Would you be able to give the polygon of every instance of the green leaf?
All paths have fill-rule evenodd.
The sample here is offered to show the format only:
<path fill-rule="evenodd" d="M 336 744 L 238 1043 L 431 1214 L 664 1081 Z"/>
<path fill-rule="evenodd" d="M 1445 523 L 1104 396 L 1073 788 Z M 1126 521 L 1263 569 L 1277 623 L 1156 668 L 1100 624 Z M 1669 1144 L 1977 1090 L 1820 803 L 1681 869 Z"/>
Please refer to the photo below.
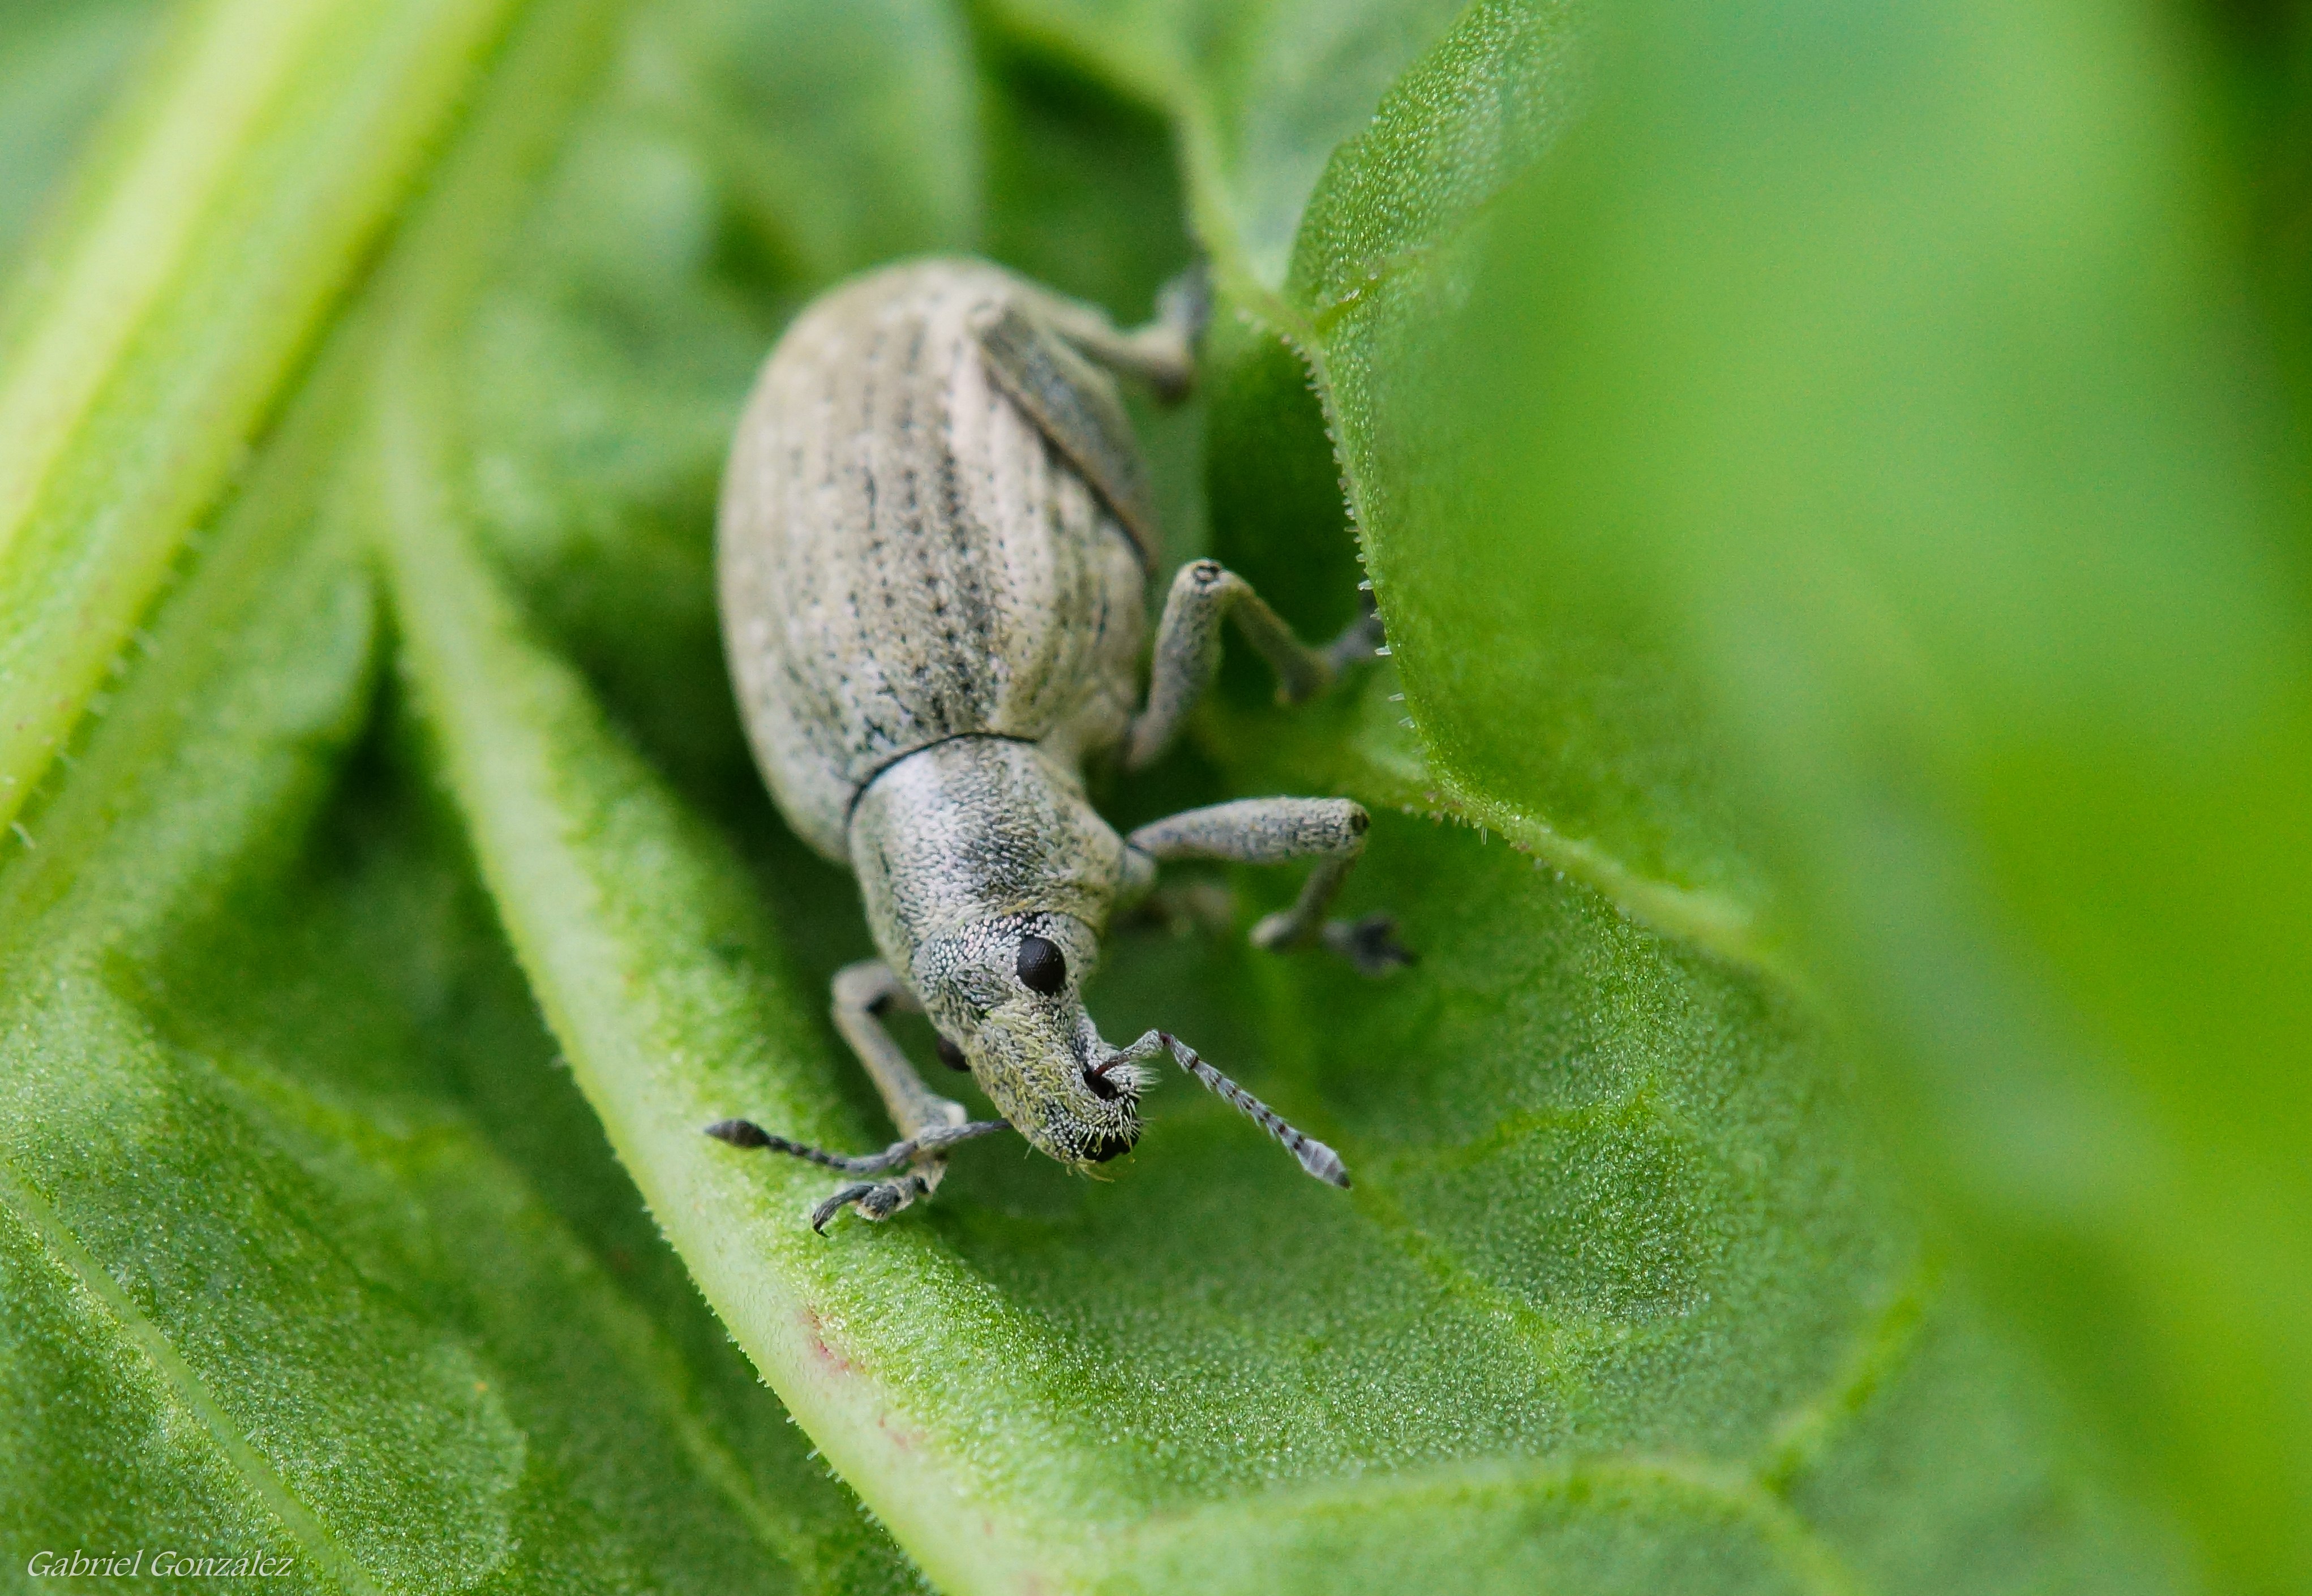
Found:
<path fill-rule="evenodd" d="M 1566 5 L 1480 4 L 1388 96 L 1371 126 L 1338 151 L 1315 197 L 1286 287 L 1295 333 L 1318 370 L 1369 571 L 1388 618 L 1408 708 L 1422 746 L 1421 800 L 1495 830 L 1657 925 L 1734 960 L 1793 978 L 1779 952 L 1771 881 L 1727 792 L 1722 739 L 1640 615 L 1537 578 L 1531 551 L 1511 538 L 1472 535 L 1498 517 L 1497 497 L 1485 493 L 1502 469 L 1466 437 L 1464 348 L 1453 336 L 1473 258 L 1493 234 L 1497 197 L 1551 149 L 1588 99 L 1584 50 Z M 1466 647 L 1469 637 L 1511 638 L 1514 656 Z"/>
<path fill-rule="evenodd" d="M 567 1087 L 460 858 L 380 740 L 346 761 L 375 701 L 373 584 L 344 539 L 311 537 L 317 451 L 344 408 L 342 381 L 309 396 L 188 584 L 153 627 L 150 659 L 39 819 L 45 843 L 6 878 L 0 1043 L 11 1085 L 0 1114 L 0 1273 L 11 1310 L 0 1336 L 0 1515 L 13 1558 L 72 1548 L 266 1557 L 293 1590 L 791 1587 L 781 1561 L 833 1590 L 892 1584 L 898 1570 L 758 1394 L 661 1251 Z M 551 1184 L 522 1167 L 523 1135 L 554 1133 Z"/>
<path fill-rule="evenodd" d="M 934 1 L 532 0 L 293 405 L 283 364 L 253 413 L 285 414 L 109 706 L 24 818 L 39 846 L 0 868 L 5 1235 L 29 1310 L 0 1355 L 0 1423 L 12 1453 L 56 1460 L 4 1501 L 23 1536 L 85 1540 L 89 1495 L 120 1537 L 232 1533 L 299 1557 L 316 1587 L 885 1585 L 905 1573 L 806 1459 L 784 1413 L 943 1589 L 2164 1592 L 2181 1587 L 2164 1521 L 2105 1488 L 2069 1412 L 1911 1214 L 1852 1092 L 1853 1037 L 1791 977 L 1800 892 L 1722 717 L 1645 602 L 1600 612 L 1459 586 L 1488 487 L 1434 453 L 1478 435 L 1462 391 L 1508 357 L 1445 342 L 1514 214 L 1500 196 L 1553 149 L 1589 91 L 1566 13 L 1499 4 L 1180 5 L 998 0 L 963 20 Z M 830 1144 L 879 1145 L 889 1129 L 823 1016 L 828 974 L 868 950 L 852 885 L 784 832 L 749 763 L 725 687 L 711 597 L 711 509 L 728 427 L 760 355 L 805 294 L 888 253 L 981 247 L 1132 318 L 1190 253 L 1184 209 L 1226 291 L 1200 405 L 1145 423 L 1177 555 L 1213 546 L 1314 633 L 1354 613 L 1358 527 L 1400 657 L 1291 715 L 1239 660 L 1183 756 L 1097 796 L 1119 819 L 1255 791 L 1346 791 L 1379 810 L 1347 908 L 1393 908 L 1423 960 L 1388 983 L 1247 949 L 1240 932 L 1295 883 L 1232 872 L 1230 935 L 1118 934 L 1091 997 L 1109 1035 L 1174 1028 L 1348 1157 L 1354 1191 L 1319 1188 L 1218 1102 L 1179 1083 L 1155 1098 L 1143 1150 L 1098 1183 L 993 1147 L 959 1160 L 936 1203 L 889 1225 L 802 1226 L 823 1178 L 709 1142 L 699 1127 L 734 1111 Z M 785 1407 L 751 1387 L 673 1257 Z M 63 1446 L 87 1390 L 101 1443 Z"/>
<path fill-rule="evenodd" d="M 1623 920 L 1607 901 L 1474 836 L 1384 817 L 1353 903 L 1397 908 L 1425 961 L 1389 987 L 1220 944 L 1121 938 L 1094 997 L 1109 1031 L 1179 1027 L 1348 1154 L 1360 1183 L 1347 1200 L 1304 1180 L 1215 1102 L 1176 1091 L 1159 1101 L 1143 1153 L 1104 1185 L 998 1155 L 960 1161 L 930 1211 L 816 1239 L 800 1223 L 825 1178 L 708 1144 L 698 1128 L 733 1111 L 836 1145 L 881 1141 L 865 1090 L 818 1017 L 828 972 L 866 950 L 848 884 L 775 831 L 722 700 L 705 567 L 714 469 L 745 373 L 654 366 L 700 296 L 623 284 L 624 348 L 555 323 L 569 271 L 633 225 L 618 205 L 547 205 L 539 239 L 470 311 L 427 295 L 394 325 L 363 477 L 427 723 L 517 951 L 590 1101 L 707 1296 L 822 1450 L 942 1585 L 1136 1589 L 1529 1588 L 1540 1571 L 1578 1569 L 1583 1588 L 2168 1588 L 2160 1562 L 2088 1480 L 2034 1379 L 1923 1258 L 1843 1103 L 1835 1048 L 1799 1000 Z M 1143 295 L 1179 250 L 1050 162 L 1067 122 L 1102 133 L 1087 171 L 1134 171 L 1111 142 L 1153 132 L 1067 75 L 1130 30 L 1092 18 L 1058 55 L 1049 11 L 993 39 L 989 238 L 1034 259 L 1055 235 L 1088 241 L 1079 289 Z M 1359 789 L 1402 753 L 1381 680 L 1291 725 L 1237 710 L 1134 807 L 1268 785 Z M 1272 104 L 1325 151 L 1362 116 Z M 1228 381 L 1215 402 L 1292 425 L 1300 412 Z M 460 406 L 458 377 L 477 344 L 509 357 Z M 1303 580 L 1279 584 L 1290 606 L 1350 601 Z M 1415 52 L 1374 14 L 1388 75 Z M 1247 877 L 1245 916 L 1285 888 Z M 1038 128 L 1040 168 L 1009 153 Z M 646 415 L 656 445 L 617 447 Z"/>
<path fill-rule="evenodd" d="M 350 424 L 363 413 L 378 355 L 373 309 L 341 326 L 202 548 L 194 574 L 146 627 L 123 686 L 24 819 L 36 837 L 0 877 L 0 1274 L 10 1309 L 0 1333 L 0 1525 L 12 1559 L 80 1548 L 265 1558 L 283 1589 L 915 1589 L 913 1571 L 818 1463 L 713 1319 L 651 1224 L 558 1061 L 378 675 L 380 604 L 360 548 L 328 515 Z M 521 185 L 604 57 L 611 8 L 554 5 L 531 15 L 446 169 L 465 186 Z M 454 267 L 437 247 L 417 269 Z"/>
<path fill-rule="evenodd" d="M 118 80 L 156 23 L 158 8 L 153 0 L 99 0 L 61 8 L 39 0 L 11 0 L 0 7 L 0 145 L 11 156 L 0 176 L 0 263 L 13 259 L 70 157 L 78 150 Z"/>
<path fill-rule="evenodd" d="M 153 598 L 185 534 L 212 506 L 279 398 L 285 380 L 375 239 L 490 48 L 510 7 L 505 0 L 206 0 L 183 11 L 157 62 L 117 110 L 75 194 L 18 277 L 0 396 L 0 823 L 13 819 Z"/>
<path fill-rule="evenodd" d="M 1591 735 L 1580 701 L 1658 681 L 1677 712 L 1620 723 L 1635 746 L 1606 837 L 1635 859 L 1646 837 L 1712 838 L 1773 879 L 1803 931 L 1797 953 L 1854 1022 L 1870 1099 L 2001 1312 L 2030 1333 L 2136 1484 L 2181 1510 L 2224 1589 L 2281 1592 L 2312 1584 L 2312 1197 L 2300 1136 L 2312 1114 L 2312 877 L 2303 798 L 2312 762 L 2312 634 L 2304 608 L 2299 466 L 2246 300 L 2223 175 L 2201 139 L 2219 83 L 2194 80 L 2167 19 L 2058 5 L 1748 7 L 1644 5 L 1622 14 L 1598 118 L 1572 160 L 1499 204 L 1449 259 L 1388 277 L 1367 319 L 1388 322 L 1435 280 L 1431 358 L 1467 377 L 1468 403 L 1425 440 L 1430 479 L 1493 469 L 1425 519 L 1418 553 L 1375 539 L 1378 572 L 1397 561 L 1407 681 L 1439 760 L 1491 802 L 1555 812 L 1566 777 L 1483 741 L 1469 712 L 1528 696 L 1531 746 L 1555 753 Z M 1639 640 L 1642 674 L 1552 645 L 1560 619 Z M 1551 624 L 1483 655 L 1454 649 L 1453 631 L 1518 612 Z"/>

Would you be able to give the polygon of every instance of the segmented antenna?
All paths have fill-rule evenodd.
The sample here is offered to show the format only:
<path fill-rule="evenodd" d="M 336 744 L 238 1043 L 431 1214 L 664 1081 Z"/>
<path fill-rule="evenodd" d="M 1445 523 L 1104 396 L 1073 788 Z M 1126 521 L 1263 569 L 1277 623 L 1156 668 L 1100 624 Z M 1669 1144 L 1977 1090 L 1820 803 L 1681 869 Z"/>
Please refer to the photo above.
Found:
<path fill-rule="evenodd" d="M 1176 1063 L 1207 1089 L 1254 1121 L 1292 1153 L 1306 1172 L 1336 1188 L 1348 1188 L 1352 1181 L 1338 1155 L 1326 1144 L 1302 1133 L 1254 1096 L 1201 1058 L 1195 1051 L 1169 1033 L 1152 1030 L 1124 1052 L 1123 1058 L 1143 1057 L 1159 1046 L 1169 1051 Z"/>

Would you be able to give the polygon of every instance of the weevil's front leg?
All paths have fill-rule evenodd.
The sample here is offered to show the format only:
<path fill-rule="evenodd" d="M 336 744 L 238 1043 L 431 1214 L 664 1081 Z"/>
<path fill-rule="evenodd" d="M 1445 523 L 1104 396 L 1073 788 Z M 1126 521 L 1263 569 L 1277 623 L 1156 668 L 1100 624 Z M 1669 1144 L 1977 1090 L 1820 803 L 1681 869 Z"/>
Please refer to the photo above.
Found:
<path fill-rule="evenodd" d="M 837 971 L 832 981 L 832 1016 L 838 1030 L 864 1065 L 902 1136 L 914 1137 L 932 1128 L 963 1125 L 968 1118 L 964 1106 L 933 1092 L 882 1025 L 881 1017 L 896 1009 L 915 1013 L 920 1006 L 906 985 L 879 959 L 849 964 Z"/>
<path fill-rule="evenodd" d="M 708 1133 L 737 1146 L 767 1148 L 849 1173 L 872 1176 L 904 1171 L 892 1178 L 847 1184 L 815 1207 L 810 1220 L 817 1232 L 847 1205 L 870 1220 L 880 1220 L 933 1193 L 943 1176 L 948 1146 L 1011 1127 L 1004 1120 L 969 1122 L 963 1106 L 933 1092 L 882 1026 L 880 1017 L 896 1005 L 915 1006 L 912 995 L 885 964 L 869 960 L 838 970 L 833 984 L 833 1015 L 837 1027 L 869 1073 L 903 1138 L 878 1153 L 860 1155 L 837 1154 L 777 1136 L 744 1119 L 724 1120 L 708 1127 Z"/>
<path fill-rule="evenodd" d="M 1292 908 L 1265 916 L 1254 926 L 1250 938 L 1257 946 L 1275 950 L 1318 943 L 1347 959 L 1366 975 L 1381 975 L 1415 957 L 1397 942 L 1393 920 L 1382 914 L 1354 922 L 1327 921 L 1323 916 L 1362 851 L 1370 817 L 1362 806 L 1346 799 L 1274 797 L 1242 800 L 1182 812 L 1136 829 L 1126 838 L 1127 846 L 1156 862 L 1203 858 L 1265 865 L 1314 856 L 1318 862 Z"/>
<path fill-rule="evenodd" d="M 1232 616 L 1244 636 L 1277 672 L 1281 701 L 1299 705 L 1329 688 L 1349 664 L 1372 656 L 1380 641 L 1376 618 L 1369 612 L 1323 649 L 1303 643 L 1243 579 L 1211 559 L 1184 565 L 1172 583 L 1157 632 L 1147 705 L 1131 724 L 1124 759 L 1127 769 L 1139 769 L 1161 753 L 1214 675 L 1219 661 L 1222 620 Z"/>

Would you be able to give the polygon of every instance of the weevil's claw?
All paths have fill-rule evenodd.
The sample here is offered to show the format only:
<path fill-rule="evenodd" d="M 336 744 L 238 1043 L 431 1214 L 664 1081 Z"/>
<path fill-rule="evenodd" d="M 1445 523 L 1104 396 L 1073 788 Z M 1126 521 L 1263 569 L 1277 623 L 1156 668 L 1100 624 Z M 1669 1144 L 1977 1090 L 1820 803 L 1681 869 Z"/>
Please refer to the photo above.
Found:
<path fill-rule="evenodd" d="M 1394 918 L 1384 913 L 1371 915 L 1356 921 L 1327 921 L 1321 934 L 1325 947 L 1347 960 L 1361 974 L 1378 978 L 1418 961 L 1418 954 L 1398 941 Z"/>
<path fill-rule="evenodd" d="M 1336 675 L 1353 665 L 1375 658 L 1386 643 L 1386 634 L 1374 595 L 1369 588 L 1360 591 L 1362 614 L 1325 647 L 1324 654 Z"/>
<path fill-rule="evenodd" d="M 875 1183 L 863 1182 L 841 1188 L 813 1208 L 810 1217 L 810 1225 L 815 1232 L 824 1236 L 827 1224 L 847 1205 L 859 1201 L 875 1189 Z"/>
<path fill-rule="evenodd" d="M 912 1173 L 900 1179 L 857 1183 L 841 1188 L 813 1208 L 810 1218 L 812 1230 L 824 1236 L 827 1225 L 846 1206 L 854 1207 L 863 1219 L 880 1221 L 910 1206 L 917 1196 L 929 1196 L 930 1185 L 920 1174 Z"/>

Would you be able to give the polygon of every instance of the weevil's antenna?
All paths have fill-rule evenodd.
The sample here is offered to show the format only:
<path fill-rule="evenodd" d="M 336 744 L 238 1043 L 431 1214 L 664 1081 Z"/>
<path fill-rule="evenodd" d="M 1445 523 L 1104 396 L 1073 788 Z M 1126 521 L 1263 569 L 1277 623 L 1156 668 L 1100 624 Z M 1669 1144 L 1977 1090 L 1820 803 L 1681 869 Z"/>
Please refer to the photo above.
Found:
<path fill-rule="evenodd" d="M 1203 1085 L 1258 1125 L 1292 1153 L 1306 1172 L 1336 1188 L 1348 1188 L 1352 1181 L 1338 1155 L 1324 1144 L 1300 1132 L 1270 1108 L 1200 1057 L 1195 1051 L 1169 1033 L 1152 1030 L 1108 1061 L 1109 1065 L 1129 1064 L 1160 1050 L 1169 1051 L 1177 1064 Z"/>

